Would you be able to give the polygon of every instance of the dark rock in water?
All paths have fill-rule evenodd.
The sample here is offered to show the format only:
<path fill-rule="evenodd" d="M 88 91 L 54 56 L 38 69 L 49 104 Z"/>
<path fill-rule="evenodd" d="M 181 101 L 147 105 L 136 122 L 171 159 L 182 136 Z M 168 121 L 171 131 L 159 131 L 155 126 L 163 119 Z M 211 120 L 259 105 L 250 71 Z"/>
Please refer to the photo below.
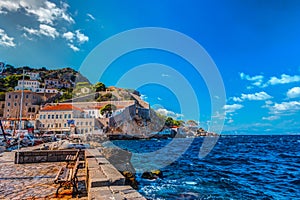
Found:
<path fill-rule="evenodd" d="M 156 179 L 156 177 L 154 177 L 154 175 L 150 172 L 144 172 L 141 177 L 145 179 L 151 179 L 149 180 Z"/>
<path fill-rule="evenodd" d="M 145 179 L 154 180 L 152 179 L 162 178 L 163 176 L 162 172 L 159 170 L 153 170 L 149 172 L 144 172 L 141 177 Z"/>
<path fill-rule="evenodd" d="M 137 190 L 138 188 L 138 182 L 137 182 L 134 174 L 128 171 L 123 171 L 122 173 L 125 178 L 125 183 L 126 185 L 130 185 L 132 187 Z"/>
<path fill-rule="evenodd" d="M 151 173 L 156 176 L 160 178 L 163 178 L 163 175 L 162 171 L 158 170 L 152 170 Z"/>

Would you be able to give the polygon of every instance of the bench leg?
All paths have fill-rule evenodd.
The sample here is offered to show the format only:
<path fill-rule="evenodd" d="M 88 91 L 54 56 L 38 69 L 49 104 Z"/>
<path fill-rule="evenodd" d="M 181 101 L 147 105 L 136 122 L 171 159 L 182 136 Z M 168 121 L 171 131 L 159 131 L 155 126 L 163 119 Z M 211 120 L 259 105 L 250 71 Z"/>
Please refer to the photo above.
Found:
<path fill-rule="evenodd" d="M 58 195 L 59 189 L 62 188 L 62 184 L 60 182 L 60 185 L 56 191 L 56 198 Z"/>
<path fill-rule="evenodd" d="M 73 181 L 73 190 L 75 190 L 75 193 L 78 194 L 79 193 L 77 185 L 78 179 L 77 178 L 75 179 Z M 77 179 L 77 182 L 76 180 Z"/>

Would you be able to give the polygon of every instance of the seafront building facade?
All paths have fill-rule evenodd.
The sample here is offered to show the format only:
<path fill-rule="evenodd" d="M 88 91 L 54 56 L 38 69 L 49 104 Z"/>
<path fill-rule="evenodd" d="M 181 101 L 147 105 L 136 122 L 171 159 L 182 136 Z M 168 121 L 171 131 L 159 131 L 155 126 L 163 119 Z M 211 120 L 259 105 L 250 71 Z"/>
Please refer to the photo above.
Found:
<path fill-rule="evenodd" d="M 75 106 L 71 104 L 56 104 L 54 105 L 47 105 L 39 111 L 37 119 L 37 126 L 40 131 L 45 132 L 49 132 L 76 133 L 80 133 L 82 134 L 94 131 L 97 127 L 95 118 L 86 118 L 85 115 L 84 110 Z"/>

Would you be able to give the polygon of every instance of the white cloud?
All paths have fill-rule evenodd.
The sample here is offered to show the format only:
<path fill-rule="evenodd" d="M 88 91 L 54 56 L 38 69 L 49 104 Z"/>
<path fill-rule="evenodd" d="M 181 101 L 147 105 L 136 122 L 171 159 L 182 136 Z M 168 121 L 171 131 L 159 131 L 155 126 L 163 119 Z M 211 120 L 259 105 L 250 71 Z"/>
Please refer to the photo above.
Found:
<path fill-rule="evenodd" d="M 165 73 L 161 74 L 162 77 L 169 77 L 169 74 L 163 74 Z"/>
<path fill-rule="evenodd" d="M 77 39 L 80 44 L 87 42 L 89 40 L 88 36 L 87 36 L 80 32 L 80 30 L 77 30 L 75 31 Z"/>
<path fill-rule="evenodd" d="M 291 111 L 295 111 L 300 110 L 300 101 L 291 101 L 289 102 L 275 103 L 273 107 L 272 107 L 275 112 Z"/>
<path fill-rule="evenodd" d="M 291 76 L 291 75 L 282 74 L 280 77 L 280 78 L 275 77 L 271 77 L 269 81 L 268 80 L 267 85 L 273 85 L 282 84 L 286 84 L 296 82 L 300 82 L 300 76 L 298 75 Z"/>
<path fill-rule="evenodd" d="M 266 105 L 270 105 L 274 103 L 270 100 L 266 100 L 268 101 L 265 101 Z"/>
<path fill-rule="evenodd" d="M 43 36 L 42 35 L 49 37 L 52 37 L 54 39 L 59 36 L 59 34 L 55 28 L 45 24 L 40 24 L 39 27 L 39 29 L 35 29 L 24 27 L 23 26 L 24 31 L 25 31 L 30 34 L 33 35 Z"/>
<path fill-rule="evenodd" d="M 73 42 L 73 40 L 75 36 L 75 34 L 69 31 L 65 33 L 62 35 L 62 37 L 71 42 Z"/>
<path fill-rule="evenodd" d="M 254 101 L 267 100 L 273 98 L 273 97 L 268 94 L 267 93 L 263 91 L 263 92 L 256 93 L 252 94 L 243 94 L 241 95 L 241 99 L 246 100 Z"/>
<path fill-rule="evenodd" d="M 145 101 L 146 101 L 148 97 L 146 95 L 142 94 L 141 94 L 140 98 Z"/>
<path fill-rule="evenodd" d="M 241 97 L 232 97 L 233 101 L 238 102 L 242 102 L 246 100 L 252 101 L 256 101 L 267 100 L 273 98 L 273 97 L 268 94 L 267 93 L 263 91 L 264 92 L 260 92 L 252 94 L 241 94 Z"/>
<path fill-rule="evenodd" d="M 185 116 L 182 114 L 176 113 L 172 111 L 166 110 L 168 109 L 160 108 L 156 110 L 159 114 L 174 118 L 178 119 L 179 118 Z"/>
<path fill-rule="evenodd" d="M 54 3 L 49 1 L 33 0 L 1 0 L 0 3 L 0 11 L 5 12 L 6 10 L 12 12 L 16 12 L 22 9 L 25 11 L 25 14 L 35 16 L 40 23 L 49 24 L 49 25 L 53 25 L 55 21 L 59 20 L 63 20 L 68 22 L 70 23 L 74 23 L 74 21 L 72 17 L 67 13 L 68 4 L 64 3 L 61 3 L 61 8 L 59 7 Z"/>
<path fill-rule="evenodd" d="M 87 36 L 80 32 L 80 30 L 76 30 L 75 33 L 70 31 L 63 33 L 62 37 L 66 39 L 68 41 L 68 45 L 71 49 L 75 51 L 79 51 L 79 48 L 75 46 L 77 46 L 80 45 L 88 41 L 89 40 L 88 36 Z M 76 42 L 76 45 L 75 44 Z"/>
<path fill-rule="evenodd" d="M 226 113 L 231 113 L 235 112 L 235 111 L 240 109 L 244 107 L 243 105 L 239 104 L 234 104 L 230 105 L 224 105 L 223 109 L 224 109 Z"/>
<path fill-rule="evenodd" d="M 68 46 L 75 52 L 79 51 L 80 49 L 72 44 L 68 43 Z"/>
<path fill-rule="evenodd" d="M 271 121 L 276 120 L 280 118 L 281 117 L 277 116 L 273 115 L 275 116 L 263 117 L 262 120 L 264 120 Z"/>
<path fill-rule="evenodd" d="M 87 15 L 90 19 L 95 20 L 95 18 L 92 14 L 88 13 L 87 14 Z"/>
<path fill-rule="evenodd" d="M 18 1 L 6 0 L 1 0 L 0 3 L 0 9 L 2 12 L 4 8 L 5 9 L 9 11 L 17 11 L 20 7 L 19 3 Z"/>
<path fill-rule="evenodd" d="M 288 90 L 287 95 L 288 98 L 295 98 L 300 97 L 300 87 L 293 87 L 295 88 L 290 88 L 292 89 Z"/>
<path fill-rule="evenodd" d="M 258 87 L 261 87 L 263 83 L 264 76 L 260 75 L 257 75 L 252 77 L 244 73 L 240 73 L 240 78 L 243 80 L 247 80 L 253 83 L 251 84 Z"/>
<path fill-rule="evenodd" d="M 242 102 L 243 100 L 239 97 L 232 97 L 232 100 L 236 102 Z"/>
<path fill-rule="evenodd" d="M 2 28 L 1 30 L 0 28 L 0 46 L 9 47 L 14 47 L 17 45 L 14 43 L 14 39 L 13 37 L 9 37 Z"/>
<path fill-rule="evenodd" d="M 232 119 L 230 119 L 226 122 L 230 124 L 234 122 L 234 120 Z"/>

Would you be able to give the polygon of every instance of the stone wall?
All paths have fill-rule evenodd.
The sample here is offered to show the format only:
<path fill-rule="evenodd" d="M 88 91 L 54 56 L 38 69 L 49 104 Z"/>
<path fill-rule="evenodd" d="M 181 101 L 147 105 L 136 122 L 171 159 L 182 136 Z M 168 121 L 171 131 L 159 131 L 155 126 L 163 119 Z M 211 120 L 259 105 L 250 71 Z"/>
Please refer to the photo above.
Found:
<path fill-rule="evenodd" d="M 100 153 L 98 149 L 88 149 L 86 153 L 86 165 L 87 181 L 86 183 L 88 191 L 88 199 L 91 200 L 109 199 L 132 200 L 147 200 L 143 196 L 131 187 L 132 186 L 125 185 L 125 177 Z"/>
<path fill-rule="evenodd" d="M 33 163 L 52 162 L 62 162 L 66 161 L 66 156 L 69 155 L 76 155 L 77 151 L 77 150 L 72 149 L 74 150 L 41 150 L 29 151 L 25 151 L 15 152 L 15 164 L 22 164 Z M 80 160 L 84 160 L 85 156 L 85 152 L 86 151 L 82 150 L 80 152 L 79 158 L 80 156 Z M 19 153 L 19 159 L 17 158 L 18 156 Z"/>

